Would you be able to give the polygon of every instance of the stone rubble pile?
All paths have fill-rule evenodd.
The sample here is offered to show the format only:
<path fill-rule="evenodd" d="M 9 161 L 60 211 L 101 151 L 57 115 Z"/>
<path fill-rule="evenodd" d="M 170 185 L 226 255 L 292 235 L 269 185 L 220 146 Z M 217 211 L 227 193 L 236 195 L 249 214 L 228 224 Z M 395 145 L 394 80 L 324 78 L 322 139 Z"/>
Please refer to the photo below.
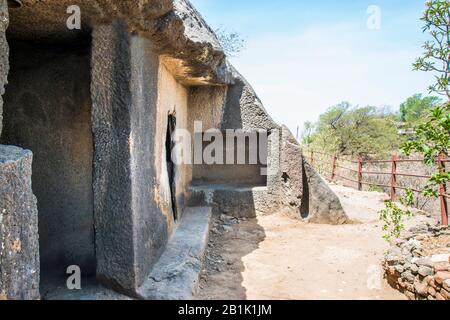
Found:
<path fill-rule="evenodd" d="M 450 228 L 442 226 L 432 226 L 428 224 L 424 224 L 413 228 L 404 234 L 386 254 L 383 267 L 385 271 L 385 276 L 390 285 L 404 293 L 411 300 L 450 300 L 450 240 Z M 424 247 L 426 243 L 437 239 L 444 240 L 444 246 L 438 249 L 434 248 L 433 252 L 439 252 L 434 254 L 430 255 Z"/>

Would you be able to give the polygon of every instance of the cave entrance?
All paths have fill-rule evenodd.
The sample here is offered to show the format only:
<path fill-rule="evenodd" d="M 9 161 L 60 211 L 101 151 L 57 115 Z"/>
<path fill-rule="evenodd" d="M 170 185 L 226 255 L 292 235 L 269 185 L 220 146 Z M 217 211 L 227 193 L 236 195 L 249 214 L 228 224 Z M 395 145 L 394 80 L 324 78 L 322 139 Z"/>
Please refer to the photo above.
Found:
<path fill-rule="evenodd" d="M 96 265 L 94 227 L 92 174 L 93 152 L 93 143 L 91 126 L 90 61 L 91 41 L 90 36 L 76 41 L 36 42 L 8 37 L 10 48 L 10 67 L 9 80 L 4 97 L 4 128 L 0 143 L 19 146 L 33 151 L 32 180 L 33 192 L 37 198 L 39 227 L 41 293 L 43 298 L 56 286 L 65 288 L 67 277 L 67 268 L 74 265 L 78 266 L 84 279 L 95 279 Z"/>
<path fill-rule="evenodd" d="M 170 190 L 171 198 L 171 205 L 172 209 L 173 217 L 175 221 L 179 219 L 178 212 L 176 196 L 176 166 L 172 157 L 172 150 L 174 149 L 175 145 L 173 138 L 176 128 L 176 118 L 174 114 L 169 114 L 168 119 L 167 125 L 166 140 L 166 156 L 167 170 L 169 181 Z"/>

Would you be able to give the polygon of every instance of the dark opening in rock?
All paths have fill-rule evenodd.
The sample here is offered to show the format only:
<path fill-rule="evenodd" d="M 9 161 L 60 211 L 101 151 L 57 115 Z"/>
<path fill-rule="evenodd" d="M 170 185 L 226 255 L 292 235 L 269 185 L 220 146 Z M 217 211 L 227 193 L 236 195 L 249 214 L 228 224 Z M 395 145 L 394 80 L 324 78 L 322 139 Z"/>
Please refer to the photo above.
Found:
<path fill-rule="evenodd" d="M 37 199 L 39 232 L 41 281 L 41 291 L 44 298 L 48 285 L 64 286 L 67 267 L 74 265 L 80 267 L 83 277 L 95 277 L 96 265 L 93 206 L 92 165 L 93 161 L 93 147 L 91 123 L 90 64 L 90 42 L 84 47 L 72 46 L 67 43 L 50 43 L 44 45 L 8 37 L 10 52 L 10 68 L 9 81 L 4 98 L 4 128 L 0 143 L 10 145 L 20 146 L 33 152 L 32 174 L 32 189 Z"/>
<path fill-rule="evenodd" d="M 305 166 L 303 160 L 302 162 L 302 175 L 303 193 L 301 202 L 300 213 L 302 218 L 304 219 L 309 217 L 310 211 L 309 187 L 308 178 L 305 171 Z"/>
<path fill-rule="evenodd" d="M 166 137 L 166 156 L 167 168 L 169 180 L 171 195 L 171 200 L 173 215 L 175 220 L 179 219 L 178 218 L 177 205 L 176 196 L 176 167 L 174 162 L 172 158 L 172 151 L 175 145 L 173 139 L 173 134 L 176 129 L 176 117 L 171 114 L 168 117 L 168 121 Z"/>
<path fill-rule="evenodd" d="M 8 0 L 8 7 L 12 9 L 18 8 L 22 7 L 23 4 L 22 3 L 20 0 Z"/>

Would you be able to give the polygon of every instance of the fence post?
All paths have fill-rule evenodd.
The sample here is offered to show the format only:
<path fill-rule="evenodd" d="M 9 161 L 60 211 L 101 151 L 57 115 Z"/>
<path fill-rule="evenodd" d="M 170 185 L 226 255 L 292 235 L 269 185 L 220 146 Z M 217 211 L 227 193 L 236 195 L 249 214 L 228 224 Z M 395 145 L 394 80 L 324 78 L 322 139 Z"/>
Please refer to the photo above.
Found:
<path fill-rule="evenodd" d="M 315 165 L 314 164 L 314 151 L 311 151 L 310 160 L 311 166 Z"/>
<path fill-rule="evenodd" d="M 390 185 L 390 193 L 391 201 L 395 201 L 396 199 L 396 187 L 397 179 L 396 175 L 397 171 L 397 155 L 395 154 L 393 155 L 392 156 L 392 169 Z"/>
<path fill-rule="evenodd" d="M 337 161 L 337 156 L 335 155 L 333 155 L 332 162 L 332 170 L 331 181 L 335 182 L 336 178 Z"/>
<path fill-rule="evenodd" d="M 363 189 L 362 181 L 363 177 L 362 171 L 363 167 L 363 162 L 361 158 L 359 158 L 358 161 L 358 190 L 360 191 L 364 190 Z"/>
<path fill-rule="evenodd" d="M 448 207 L 446 193 L 446 185 L 445 183 L 441 183 L 439 187 L 440 206 L 441 210 L 441 215 L 442 225 L 447 226 L 448 226 Z M 445 158 L 443 154 L 440 154 L 438 160 L 438 164 L 440 172 L 445 172 L 445 164 L 444 160 Z"/>

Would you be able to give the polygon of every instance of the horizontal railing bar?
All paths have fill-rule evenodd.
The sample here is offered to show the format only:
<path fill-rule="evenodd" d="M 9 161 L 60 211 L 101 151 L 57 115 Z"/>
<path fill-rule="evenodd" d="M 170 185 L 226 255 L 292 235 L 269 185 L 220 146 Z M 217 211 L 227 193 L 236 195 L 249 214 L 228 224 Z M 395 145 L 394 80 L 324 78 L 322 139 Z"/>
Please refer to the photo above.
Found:
<path fill-rule="evenodd" d="M 337 169 L 338 168 L 354 172 L 356 172 L 357 174 L 358 170 L 350 168 L 345 167 L 343 166 L 337 165 Z"/>
<path fill-rule="evenodd" d="M 377 172 L 365 171 L 361 171 L 362 174 L 380 175 L 392 175 L 392 173 L 390 172 Z"/>
<path fill-rule="evenodd" d="M 364 185 L 375 186 L 387 188 L 390 188 L 390 186 L 380 184 L 370 183 L 362 181 L 361 180 L 361 184 Z"/>
<path fill-rule="evenodd" d="M 430 176 L 416 174 L 402 173 L 397 173 L 394 175 L 398 176 L 413 177 L 421 178 L 425 178 L 429 179 L 432 177 Z"/>
<path fill-rule="evenodd" d="M 340 175 L 336 175 L 336 177 L 341 179 L 357 183 L 359 182 L 356 180 L 341 176 Z"/>
<path fill-rule="evenodd" d="M 360 161 L 364 164 L 379 163 L 390 163 L 393 161 L 391 160 L 362 160 Z"/>

